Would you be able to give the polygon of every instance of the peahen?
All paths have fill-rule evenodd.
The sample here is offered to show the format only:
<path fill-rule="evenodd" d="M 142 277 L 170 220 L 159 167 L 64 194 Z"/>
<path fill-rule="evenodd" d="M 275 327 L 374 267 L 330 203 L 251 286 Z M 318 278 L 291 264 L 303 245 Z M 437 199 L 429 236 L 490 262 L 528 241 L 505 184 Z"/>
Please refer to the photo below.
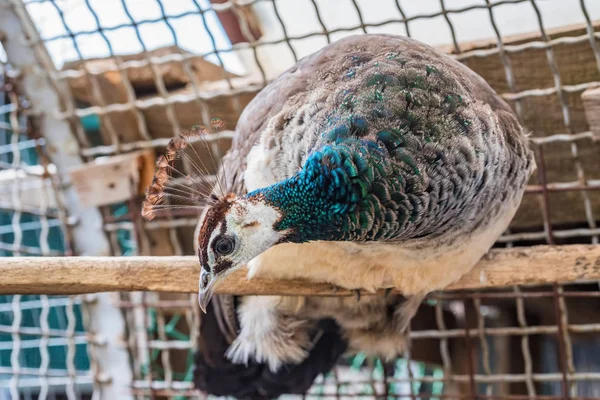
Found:
<path fill-rule="evenodd" d="M 351 290 L 373 290 L 401 286 L 407 300 L 394 306 L 386 334 L 371 330 L 358 338 L 348 333 L 374 310 L 388 307 L 383 299 L 363 300 L 245 296 L 235 307 L 239 328 L 227 351 L 227 358 L 236 363 L 266 363 L 273 374 L 283 365 L 301 364 L 310 358 L 316 342 L 311 335 L 321 318 L 336 319 L 352 349 L 372 347 L 387 358 L 402 350 L 402 334 L 424 296 L 460 279 L 485 254 L 508 225 L 516 211 L 535 164 L 526 136 L 509 106 L 478 75 L 445 54 L 415 40 L 391 35 L 369 34 L 344 38 L 303 59 L 263 89 L 245 109 L 238 123 L 232 148 L 224 158 L 221 170 L 227 189 L 223 194 L 217 186 L 211 196 L 194 201 L 206 207 L 197 226 L 198 254 L 201 266 L 199 304 L 205 311 L 216 287 L 231 271 L 248 266 L 248 277 L 292 278 L 299 277 L 328 282 Z M 150 190 L 145 214 L 150 217 L 162 186 Z M 377 343 L 378 339 L 394 341 L 394 334 L 399 344 Z M 159 160 L 159 166 L 168 164 L 169 157 Z"/>

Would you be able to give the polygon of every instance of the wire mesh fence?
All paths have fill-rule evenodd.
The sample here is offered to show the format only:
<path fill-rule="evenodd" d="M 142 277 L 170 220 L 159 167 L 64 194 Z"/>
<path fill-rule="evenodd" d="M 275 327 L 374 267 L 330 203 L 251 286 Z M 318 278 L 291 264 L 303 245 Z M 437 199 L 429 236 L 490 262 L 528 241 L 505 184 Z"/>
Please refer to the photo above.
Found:
<path fill-rule="evenodd" d="M 136 164 L 126 191 L 108 179 L 104 188 L 107 201 L 97 201 L 113 255 L 193 255 L 193 233 L 198 214 L 181 213 L 147 222 L 139 214 L 144 184 L 152 174 L 154 157 L 163 151 L 169 139 L 196 124 L 209 125 L 214 117 L 223 120 L 226 129 L 193 146 L 202 156 L 217 160 L 229 146 L 239 114 L 258 91 L 297 60 L 346 35 L 382 32 L 406 35 L 436 45 L 480 74 L 513 108 L 522 124 L 531 132 L 538 166 L 517 216 L 496 245 L 506 247 L 545 244 L 598 243 L 600 204 L 600 124 L 597 120 L 600 80 L 600 5 L 593 1 L 487 0 L 393 1 L 255 0 L 107 1 L 11 0 L 6 3 L 21 16 L 30 16 L 37 32 L 26 39 L 32 49 L 47 48 L 55 67 L 25 72 L 48 80 L 63 92 L 64 107 L 54 110 L 57 117 L 69 122 L 85 162 L 108 163 L 116 156 L 134 157 Z M 308 397 L 404 397 L 600 398 L 600 348 L 597 342 L 600 320 L 595 303 L 600 296 L 597 284 L 432 295 L 412 325 L 413 348 L 403 359 L 388 363 L 358 356 L 341 362 L 334 372 L 316 382 Z M 11 89 L 5 79 L 0 134 L 0 169 L 10 184 L 2 185 L 1 255 L 57 255 L 70 253 L 68 212 L 55 198 L 57 183 L 44 156 L 44 137 L 28 121 L 26 101 Z M 12 393 L 30 393 L 32 384 L 42 397 L 60 382 L 68 399 L 91 393 L 92 380 L 84 372 L 97 356 L 91 351 L 87 361 L 80 312 L 81 298 L 13 297 L 0 304 L 0 317 L 5 319 L 0 350 L 3 385 Z M 201 398 L 193 389 L 192 371 L 199 315 L 194 295 L 124 292 L 115 302 L 125 317 L 127 329 L 124 345 L 130 353 L 135 398 Z M 49 194 L 45 201 L 25 193 L 37 184 L 35 192 Z M 37 360 L 23 361 L 28 348 Z M 10 68 L 3 63 L 4 75 L 10 77 Z"/>
<path fill-rule="evenodd" d="M 4 257 L 17 256 L 43 256 L 66 255 L 72 251 L 66 234 L 68 219 L 60 197 L 60 183 L 54 173 L 54 166 L 48 162 L 47 147 L 37 128 L 27 100 L 17 88 L 18 73 L 6 62 L 4 54 L 0 69 L 0 211 L 0 255 Z M 87 335 L 83 326 L 82 299 L 78 297 L 40 296 L 16 296 L 0 296 L 0 398 L 18 398 L 19 393 L 24 398 L 63 398 L 65 393 L 69 393 L 71 398 L 91 391 L 90 365 L 86 350 Z"/>

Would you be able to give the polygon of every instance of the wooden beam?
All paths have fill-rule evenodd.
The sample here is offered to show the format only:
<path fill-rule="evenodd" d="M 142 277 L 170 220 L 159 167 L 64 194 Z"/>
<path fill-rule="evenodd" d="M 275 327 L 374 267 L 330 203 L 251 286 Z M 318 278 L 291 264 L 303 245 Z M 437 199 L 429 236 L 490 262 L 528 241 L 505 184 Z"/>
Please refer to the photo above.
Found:
<path fill-rule="evenodd" d="M 0 294 L 73 294 L 112 291 L 197 292 L 199 266 L 196 257 L 22 257 L 0 258 Z M 600 245 L 569 245 L 565 246 L 540 246 L 493 250 L 477 264 L 475 268 L 458 282 L 450 286 L 447 290 L 477 289 L 515 285 L 535 285 L 581 281 L 600 281 Z M 217 293 L 248 295 L 351 295 L 347 290 L 338 290 L 330 284 L 309 282 L 300 280 L 275 280 L 254 278 L 250 281 L 246 280 L 244 269 L 229 276 L 218 288 Z"/>

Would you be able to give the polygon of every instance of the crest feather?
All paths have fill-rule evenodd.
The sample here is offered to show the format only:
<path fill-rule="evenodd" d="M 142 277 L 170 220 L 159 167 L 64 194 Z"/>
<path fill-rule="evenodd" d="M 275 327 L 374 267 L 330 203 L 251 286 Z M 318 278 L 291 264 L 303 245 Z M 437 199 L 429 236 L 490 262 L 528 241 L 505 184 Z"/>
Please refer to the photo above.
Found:
<path fill-rule="evenodd" d="M 190 144 L 208 133 L 205 127 L 196 125 L 191 130 L 187 130 L 170 140 L 166 148 L 165 153 L 157 158 L 155 173 L 151 185 L 147 188 L 145 199 L 142 205 L 141 216 L 147 220 L 152 220 L 162 211 L 167 211 L 171 209 L 194 209 L 203 208 L 220 200 L 217 196 L 210 194 L 213 187 L 212 176 L 207 175 L 207 171 L 202 171 L 198 164 L 190 159 L 184 152 Z M 175 162 L 181 158 L 186 158 L 198 172 L 200 176 L 192 178 L 189 174 L 185 175 L 176 169 Z M 169 198 L 177 200 L 186 204 L 180 205 L 165 204 L 165 200 Z M 210 125 L 222 127 L 223 123 L 214 118 Z M 194 183 L 201 187 L 200 191 L 191 187 Z M 203 160 L 198 160 L 200 164 L 204 166 Z M 178 178 L 174 177 L 175 173 L 180 174 Z"/>

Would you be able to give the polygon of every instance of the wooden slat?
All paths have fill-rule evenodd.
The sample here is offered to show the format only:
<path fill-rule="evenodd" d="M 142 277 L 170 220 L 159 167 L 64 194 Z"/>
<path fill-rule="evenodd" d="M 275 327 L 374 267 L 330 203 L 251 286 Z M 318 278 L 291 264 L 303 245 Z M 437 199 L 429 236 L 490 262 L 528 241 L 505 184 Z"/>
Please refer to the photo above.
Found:
<path fill-rule="evenodd" d="M 197 292 L 199 266 L 196 257 L 24 257 L 0 258 L 0 294 L 73 294 L 110 291 Z M 600 245 L 570 245 L 566 246 L 541 246 L 494 250 L 481 260 L 474 269 L 455 284 L 450 286 L 448 290 L 476 289 L 514 285 L 539 285 L 557 282 L 590 281 L 600 280 Z M 275 280 L 255 278 L 248 282 L 245 277 L 245 270 L 240 270 L 228 277 L 217 289 L 217 293 L 248 295 L 351 295 L 347 290 L 336 290 L 331 284 L 310 282 L 299 280 Z M 397 291 L 402 292 L 401 286 Z"/>

